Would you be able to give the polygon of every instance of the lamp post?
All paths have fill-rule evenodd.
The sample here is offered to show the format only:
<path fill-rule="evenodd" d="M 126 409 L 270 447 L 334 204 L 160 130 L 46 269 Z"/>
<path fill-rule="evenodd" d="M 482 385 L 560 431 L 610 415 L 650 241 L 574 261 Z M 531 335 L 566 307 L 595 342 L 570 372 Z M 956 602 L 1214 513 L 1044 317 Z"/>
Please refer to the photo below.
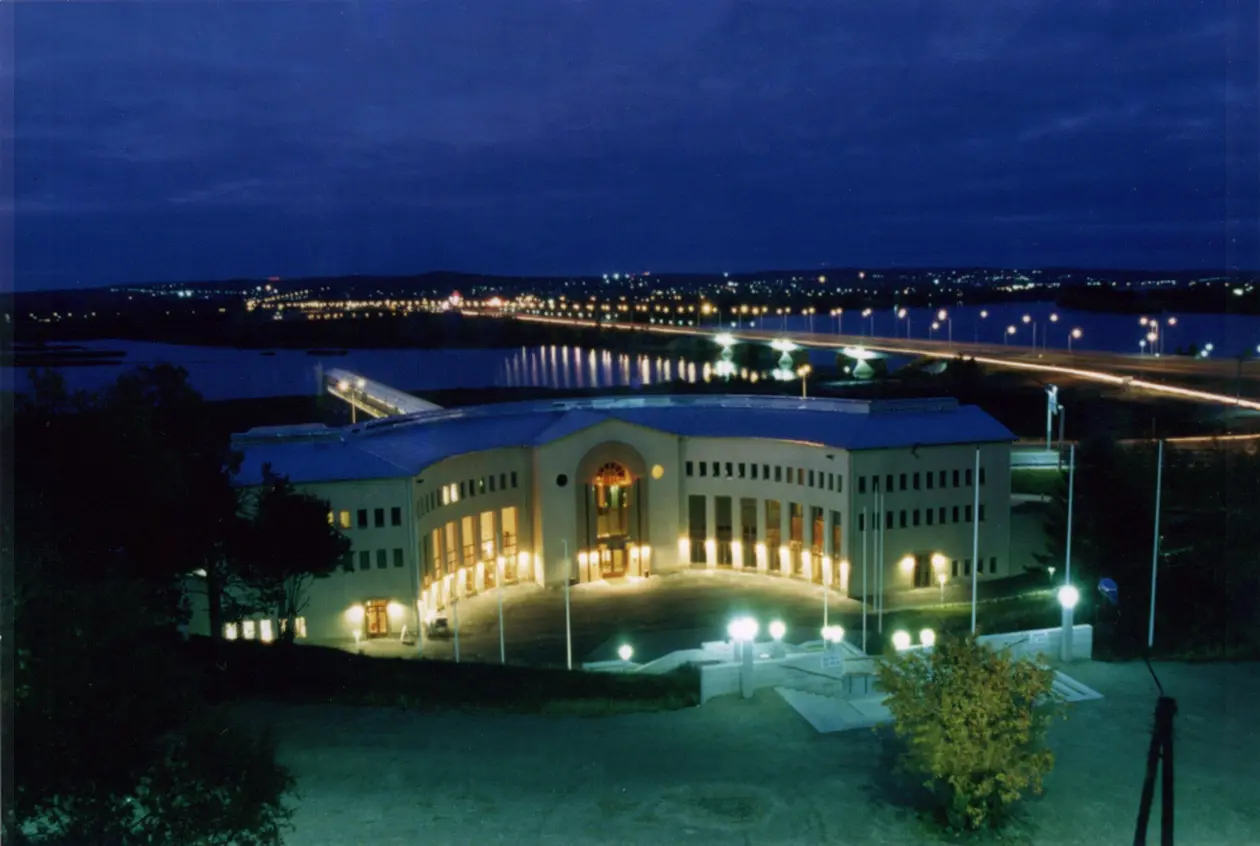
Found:
<path fill-rule="evenodd" d="M 896 313 L 898 319 L 906 319 L 907 329 L 906 338 L 909 339 L 911 334 L 911 320 L 908 311 L 904 308 L 900 308 Z"/>
<path fill-rule="evenodd" d="M 1025 324 L 1030 325 L 1032 332 L 1032 347 L 1035 352 L 1037 348 L 1037 325 L 1035 321 L 1033 321 L 1030 315 L 1026 314 L 1022 316 L 1022 322 Z"/>
<path fill-rule="evenodd" d="M 1043 333 L 1042 347 L 1044 351 L 1048 349 L 1048 344 L 1049 326 Z M 1049 315 L 1049 321 L 1052 323 L 1057 323 L 1059 318 L 1056 312 Z"/>
<path fill-rule="evenodd" d="M 1157 577 L 1157 569 L 1160 546 L 1160 521 L 1164 441 L 1160 440 L 1158 445 L 1157 462 L 1157 472 L 1154 519 L 1154 534 L 1152 560 L 1150 609 L 1148 628 L 1148 649 L 1153 647 L 1155 619 Z"/>
<path fill-rule="evenodd" d="M 1057 597 L 1061 606 L 1062 616 L 1062 628 L 1060 657 L 1062 661 L 1069 663 L 1072 659 L 1074 620 L 1074 609 L 1079 600 L 1079 591 L 1072 584 L 1066 584 L 1058 590 Z"/>
<path fill-rule="evenodd" d="M 945 322 L 947 326 L 948 340 L 948 344 L 952 347 L 952 318 L 945 309 L 941 309 L 937 315 L 937 320 L 941 322 Z"/>
<path fill-rule="evenodd" d="M 1051 451 L 1052 425 L 1052 419 L 1057 410 L 1057 395 L 1058 390 L 1057 386 L 1050 384 L 1045 387 L 1047 397 L 1046 416 L 1046 450 Z"/>
<path fill-rule="evenodd" d="M 1016 326 L 1010 324 L 1007 329 L 1003 336 L 1003 341 L 1005 345 L 1009 344 L 1009 338 L 1015 335 L 1017 331 Z"/>
<path fill-rule="evenodd" d="M 861 316 L 870 319 L 870 325 L 868 337 L 874 337 L 874 318 L 872 309 L 868 308 L 862 311 Z"/>
<path fill-rule="evenodd" d="M 500 663 L 506 665 L 505 644 L 504 619 L 502 586 L 504 571 L 504 559 L 501 555 L 496 560 L 496 590 L 498 609 L 498 620 L 500 655 Z"/>
<path fill-rule="evenodd" d="M 976 321 L 974 325 L 974 336 L 973 341 L 978 344 L 979 328 L 979 321 Z M 980 319 L 987 319 L 988 315 L 987 310 L 980 310 L 979 315 Z"/>
<path fill-rule="evenodd" d="M 1073 340 L 1079 340 L 1083 334 L 1081 329 L 1078 327 L 1072 329 L 1068 336 L 1068 351 L 1070 355 L 1072 351 L 1072 344 Z"/>
<path fill-rule="evenodd" d="M 572 563 L 569 557 L 567 539 L 562 539 L 563 558 L 565 571 L 564 590 L 566 649 L 567 669 L 571 671 L 573 666 L 572 653 L 572 638 L 570 592 L 570 583 L 572 579 Z"/>

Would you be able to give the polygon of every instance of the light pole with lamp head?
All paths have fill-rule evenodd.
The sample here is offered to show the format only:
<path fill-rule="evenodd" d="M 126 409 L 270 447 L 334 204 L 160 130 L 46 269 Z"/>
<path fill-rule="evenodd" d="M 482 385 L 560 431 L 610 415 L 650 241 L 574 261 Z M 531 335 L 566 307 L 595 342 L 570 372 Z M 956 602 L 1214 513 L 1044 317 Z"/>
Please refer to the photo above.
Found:
<path fill-rule="evenodd" d="M 1015 335 L 1017 331 L 1017 327 L 1013 325 L 1009 325 L 1006 331 L 1003 336 L 1004 345 L 1009 344 L 1009 338 Z"/>
<path fill-rule="evenodd" d="M 979 328 L 979 321 L 976 321 L 974 325 L 974 334 L 973 341 L 978 344 Z M 983 320 L 988 318 L 988 310 L 980 310 L 979 316 Z"/>
<path fill-rule="evenodd" d="M 872 309 L 867 308 L 862 311 L 861 316 L 864 318 L 870 318 L 870 325 L 868 337 L 874 337 L 874 317 Z"/>
<path fill-rule="evenodd" d="M 937 315 L 937 320 L 947 324 L 948 342 L 951 347 L 952 345 L 952 318 L 945 309 L 941 309 Z"/>
<path fill-rule="evenodd" d="M 1054 415 L 1058 410 L 1058 387 L 1052 384 L 1048 384 L 1045 389 L 1047 397 L 1046 416 L 1046 450 L 1050 451 L 1051 447 L 1052 429 L 1052 419 Z"/>
<path fill-rule="evenodd" d="M 1073 340 L 1079 340 L 1083 334 L 1081 329 L 1078 327 L 1071 330 L 1068 335 L 1068 351 L 1070 355 L 1072 352 L 1072 344 Z"/>
<path fill-rule="evenodd" d="M 1048 349 L 1048 344 L 1049 326 L 1043 333 L 1042 347 L 1044 351 Z M 1057 323 L 1059 319 L 1058 313 L 1051 313 L 1048 320 L 1052 323 Z"/>
<path fill-rule="evenodd" d="M 1032 319 L 1030 315 L 1026 314 L 1021 318 L 1023 323 L 1031 326 L 1032 334 L 1032 347 L 1035 352 L 1037 348 L 1037 324 Z"/>

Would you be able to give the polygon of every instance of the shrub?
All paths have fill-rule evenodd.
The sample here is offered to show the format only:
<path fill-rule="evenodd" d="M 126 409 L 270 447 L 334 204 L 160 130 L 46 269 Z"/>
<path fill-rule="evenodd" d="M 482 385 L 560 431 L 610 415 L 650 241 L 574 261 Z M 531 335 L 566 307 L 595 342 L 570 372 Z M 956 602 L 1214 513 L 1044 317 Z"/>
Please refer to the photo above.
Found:
<path fill-rule="evenodd" d="M 895 734 L 907 744 L 900 763 L 906 772 L 925 777 L 924 786 L 933 792 L 949 828 L 969 830 L 998 826 L 1027 789 L 1040 795 L 1043 777 L 1053 768 L 1054 754 L 1044 747 L 1045 733 L 1057 710 L 1049 701 L 1054 672 L 1029 661 L 978 644 L 974 637 L 945 637 L 933 649 L 891 655 L 877 667 L 880 687 L 889 695 L 886 702 L 894 718 Z"/>

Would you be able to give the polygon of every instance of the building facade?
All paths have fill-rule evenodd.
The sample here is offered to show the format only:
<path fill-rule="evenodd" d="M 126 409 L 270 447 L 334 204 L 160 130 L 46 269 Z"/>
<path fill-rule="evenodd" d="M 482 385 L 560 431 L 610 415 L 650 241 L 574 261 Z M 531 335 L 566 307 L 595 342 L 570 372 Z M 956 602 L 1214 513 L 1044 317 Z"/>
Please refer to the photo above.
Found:
<path fill-rule="evenodd" d="M 448 609 L 451 603 L 506 583 L 533 582 L 546 585 L 657 575 L 688 568 L 745 570 L 825 584 L 849 597 L 934 586 L 971 577 L 993 580 L 1010 574 L 1010 432 L 982 410 L 950 400 L 874 401 L 725 396 L 608 398 L 508 404 L 426 412 L 338 429 L 304 427 L 250 431 L 235 441 L 245 457 L 240 484 L 259 484 L 264 463 L 330 504 L 330 518 L 353 543 L 339 572 L 314 584 L 297 633 L 323 644 L 399 634 Z M 228 635 L 250 636 L 243 620 Z M 250 627 L 260 637 L 262 620 Z"/>

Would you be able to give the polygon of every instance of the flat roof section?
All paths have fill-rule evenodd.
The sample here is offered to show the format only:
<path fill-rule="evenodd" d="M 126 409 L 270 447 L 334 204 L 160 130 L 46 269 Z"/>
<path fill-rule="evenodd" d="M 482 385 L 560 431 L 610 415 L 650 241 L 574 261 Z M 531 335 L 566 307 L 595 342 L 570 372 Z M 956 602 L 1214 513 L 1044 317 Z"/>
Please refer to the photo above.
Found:
<path fill-rule="evenodd" d="M 684 437 L 761 439 L 808 444 L 852 451 L 1015 441 L 1016 435 L 977 406 L 961 406 L 952 398 L 899 401 L 870 401 L 727 395 L 717 396 L 668 395 L 612 397 L 500 404 L 431 411 L 320 431 L 250 433 L 233 437 L 233 445 L 245 454 L 237 484 L 260 484 L 262 464 L 269 463 L 296 483 L 377 479 L 416 475 L 444 458 L 494 449 L 541 446 L 610 420 L 617 420 Z"/>

